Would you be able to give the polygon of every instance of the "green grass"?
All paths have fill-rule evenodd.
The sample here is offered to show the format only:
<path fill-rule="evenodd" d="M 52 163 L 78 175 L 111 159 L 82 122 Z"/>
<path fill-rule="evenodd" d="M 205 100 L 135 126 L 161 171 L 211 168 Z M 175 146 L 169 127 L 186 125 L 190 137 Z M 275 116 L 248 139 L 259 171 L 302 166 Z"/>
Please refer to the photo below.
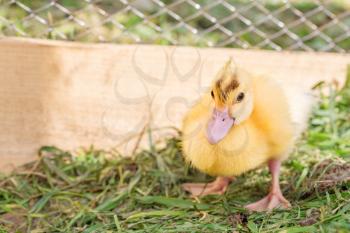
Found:
<path fill-rule="evenodd" d="M 180 140 L 176 138 L 167 139 L 165 147 L 150 144 L 150 149 L 142 151 L 130 158 L 123 157 L 113 151 L 103 151 L 92 148 L 79 150 L 73 153 L 50 146 L 41 147 L 37 161 L 27 165 L 9 175 L 0 175 L 0 232 L 161 232 L 337 232 L 350 232 L 350 167 L 349 163 L 350 153 L 350 76 L 345 87 L 341 91 L 334 85 L 320 84 L 315 91 L 321 96 L 319 105 L 315 109 L 309 128 L 296 147 L 291 157 L 283 166 L 281 181 L 283 191 L 294 207 L 289 210 L 276 210 L 271 213 L 248 213 L 242 206 L 263 197 L 269 189 L 269 175 L 267 169 L 263 168 L 244 174 L 231 184 L 226 194 L 222 196 L 215 195 L 193 200 L 179 188 L 181 183 L 191 181 L 208 181 L 212 178 L 198 172 L 184 164 L 180 148 Z"/>

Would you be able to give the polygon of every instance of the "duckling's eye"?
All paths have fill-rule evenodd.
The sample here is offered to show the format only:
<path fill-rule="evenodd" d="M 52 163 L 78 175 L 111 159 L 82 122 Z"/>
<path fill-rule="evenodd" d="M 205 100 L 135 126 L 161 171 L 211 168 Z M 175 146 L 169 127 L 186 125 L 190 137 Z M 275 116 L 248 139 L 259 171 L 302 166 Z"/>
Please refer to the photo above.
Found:
<path fill-rule="evenodd" d="M 237 97 L 237 102 L 240 102 L 244 99 L 245 95 L 242 91 L 240 94 L 239 92 L 239 95 Z"/>
<path fill-rule="evenodd" d="M 214 98 L 214 94 L 212 90 L 211 93 L 212 98 Z"/>

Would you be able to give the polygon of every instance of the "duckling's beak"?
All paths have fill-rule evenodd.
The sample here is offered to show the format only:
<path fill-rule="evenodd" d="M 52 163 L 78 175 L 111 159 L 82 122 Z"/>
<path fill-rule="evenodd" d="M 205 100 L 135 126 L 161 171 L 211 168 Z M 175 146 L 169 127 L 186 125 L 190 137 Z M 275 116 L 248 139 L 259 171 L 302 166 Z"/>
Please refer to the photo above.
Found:
<path fill-rule="evenodd" d="M 233 118 L 229 115 L 228 108 L 226 108 L 223 110 L 219 110 L 216 108 L 214 108 L 211 119 L 209 121 L 207 127 L 207 135 L 206 135 L 209 142 L 209 143 L 214 144 L 218 143 L 221 140 L 225 137 L 233 125 L 234 123 L 234 118 Z"/>

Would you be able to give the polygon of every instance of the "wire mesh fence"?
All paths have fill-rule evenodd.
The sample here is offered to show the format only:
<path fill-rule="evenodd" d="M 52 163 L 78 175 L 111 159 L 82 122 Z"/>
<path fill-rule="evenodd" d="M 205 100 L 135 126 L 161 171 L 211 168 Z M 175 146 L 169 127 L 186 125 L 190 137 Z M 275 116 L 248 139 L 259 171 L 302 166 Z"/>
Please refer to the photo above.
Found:
<path fill-rule="evenodd" d="M 3 36 L 19 36 L 93 42 L 143 43 L 228 47 L 257 48 L 279 50 L 296 50 L 346 52 L 350 52 L 350 3 L 346 0 L 331 0 L 327 1 L 313 0 L 262 0 L 258 1 L 242 0 L 140 0 L 133 1 L 122 0 L 1 0 L 0 17 L 0 31 Z"/>

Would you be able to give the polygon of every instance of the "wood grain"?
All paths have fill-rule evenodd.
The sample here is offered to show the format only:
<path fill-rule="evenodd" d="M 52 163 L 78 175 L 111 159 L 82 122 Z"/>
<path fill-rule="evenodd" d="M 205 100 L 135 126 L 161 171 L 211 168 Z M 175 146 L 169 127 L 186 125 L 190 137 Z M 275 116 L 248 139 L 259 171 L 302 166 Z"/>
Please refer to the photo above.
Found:
<path fill-rule="evenodd" d="M 184 113 L 191 103 L 203 93 L 222 64 L 232 55 L 237 65 L 254 73 L 270 75 L 283 81 L 294 82 L 301 86 L 309 87 L 321 80 L 329 81 L 336 79 L 341 82 L 345 76 L 346 65 L 350 62 L 350 54 L 344 54 L 259 51 L 232 49 L 181 47 L 140 45 L 87 44 L 29 39 L 3 38 L 0 42 L 0 165 L 0 171 L 9 170 L 15 166 L 35 159 L 38 148 L 43 145 L 55 145 L 68 150 L 93 145 L 98 148 L 116 148 L 123 154 L 127 154 L 134 149 L 137 138 L 135 138 L 148 122 L 155 128 L 162 128 L 172 126 L 178 127 Z M 175 132 L 171 130 L 154 130 L 155 140 Z M 142 139 L 142 147 L 147 146 Z"/>

